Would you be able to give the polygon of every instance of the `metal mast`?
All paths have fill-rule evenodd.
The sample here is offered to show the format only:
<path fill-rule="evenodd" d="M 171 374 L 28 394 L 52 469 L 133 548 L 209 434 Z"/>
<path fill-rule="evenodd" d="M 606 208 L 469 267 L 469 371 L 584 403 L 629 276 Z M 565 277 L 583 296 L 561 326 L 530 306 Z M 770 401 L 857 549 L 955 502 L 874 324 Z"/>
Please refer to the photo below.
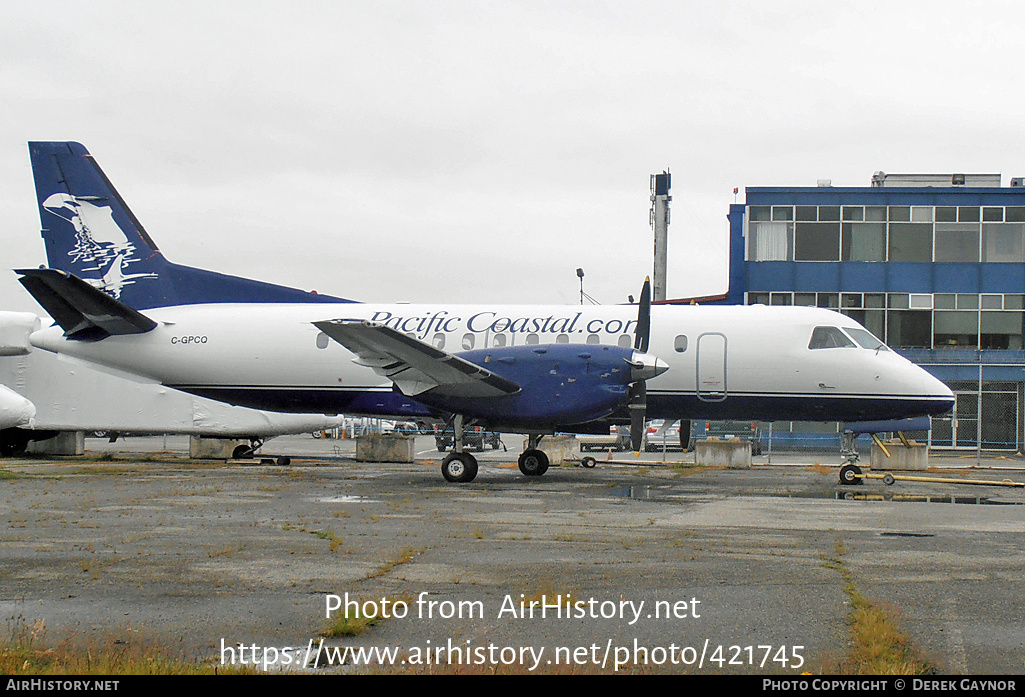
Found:
<path fill-rule="evenodd" d="M 667 168 L 662 174 L 650 175 L 651 204 L 649 222 L 654 231 L 654 261 L 652 301 L 666 300 L 667 259 L 667 236 L 670 219 L 669 202 L 673 199 L 669 194 L 671 183 L 671 176 Z"/>

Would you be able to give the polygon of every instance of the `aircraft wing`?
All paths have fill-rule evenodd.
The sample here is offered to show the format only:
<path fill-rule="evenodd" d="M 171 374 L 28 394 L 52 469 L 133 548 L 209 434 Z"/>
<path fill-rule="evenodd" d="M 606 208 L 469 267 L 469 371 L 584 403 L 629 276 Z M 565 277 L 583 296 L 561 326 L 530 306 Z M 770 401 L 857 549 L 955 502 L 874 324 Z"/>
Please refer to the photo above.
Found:
<path fill-rule="evenodd" d="M 393 381 L 404 395 L 413 396 L 434 389 L 440 394 L 469 398 L 509 396 L 520 392 L 520 386 L 460 357 L 446 352 L 378 323 L 360 320 L 337 319 L 312 323 L 319 329 L 357 355 L 356 363 L 372 368 L 379 374 Z"/>

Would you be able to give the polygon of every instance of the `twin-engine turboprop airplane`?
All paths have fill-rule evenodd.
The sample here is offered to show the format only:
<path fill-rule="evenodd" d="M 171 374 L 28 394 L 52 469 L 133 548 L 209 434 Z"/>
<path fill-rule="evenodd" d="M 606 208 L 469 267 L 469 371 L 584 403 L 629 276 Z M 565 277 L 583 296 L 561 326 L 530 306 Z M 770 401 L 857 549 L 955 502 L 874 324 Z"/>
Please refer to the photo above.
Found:
<path fill-rule="evenodd" d="M 23 270 L 21 282 L 58 323 L 31 336 L 35 346 L 155 379 L 168 386 L 225 402 L 269 410 L 453 418 L 457 446 L 441 467 L 449 481 L 471 481 L 477 474 L 477 461 L 462 448 L 462 428 L 472 422 L 528 434 L 528 446 L 518 461 L 524 475 L 543 475 L 549 462 L 537 444 L 545 433 L 601 431 L 613 415 L 628 410 L 635 425 L 648 418 L 854 421 L 893 419 L 944 413 L 952 407 L 953 395 L 945 385 L 890 350 L 849 317 L 817 308 L 746 306 L 650 306 L 646 289 L 638 306 L 464 306 L 363 304 L 168 263 L 87 152 L 77 143 L 30 143 L 31 155 L 50 269 Z M 253 328 L 260 327 L 260 341 L 251 340 Z M 634 427 L 636 449 L 642 429 Z"/>

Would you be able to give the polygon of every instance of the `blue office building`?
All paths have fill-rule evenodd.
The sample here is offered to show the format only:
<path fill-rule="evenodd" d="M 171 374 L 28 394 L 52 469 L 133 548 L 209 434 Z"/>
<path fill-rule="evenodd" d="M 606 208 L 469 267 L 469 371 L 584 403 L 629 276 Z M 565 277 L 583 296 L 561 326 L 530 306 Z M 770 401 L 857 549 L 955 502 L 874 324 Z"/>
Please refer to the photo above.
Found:
<path fill-rule="evenodd" d="M 1012 178 L 1010 187 L 1001 187 L 1000 175 L 887 175 L 879 172 L 868 187 L 833 187 L 827 180 L 814 187 L 747 187 L 745 203 L 730 206 L 730 287 L 726 302 L 736 304 L 808 305 L 833 308 L 858 320 L 893 348 L 949 384 L 957 398 L 954 415 L 934 420 L 929 438 L 932 448 L 1020 450 L 1025 442 L 1023 404 L 1025 377 L 1025 181 Z M 793 425 L 794 431 L 813 426 Z"/>

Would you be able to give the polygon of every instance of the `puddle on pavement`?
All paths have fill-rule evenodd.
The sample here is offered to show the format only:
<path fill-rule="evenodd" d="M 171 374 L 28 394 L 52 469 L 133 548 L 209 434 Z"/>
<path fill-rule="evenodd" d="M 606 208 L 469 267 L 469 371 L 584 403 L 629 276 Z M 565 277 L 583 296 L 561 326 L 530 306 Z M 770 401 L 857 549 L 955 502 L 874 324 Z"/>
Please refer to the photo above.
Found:
<path fill-rule="evenodd" d="M 622 486 L 611 489 L 609 493 L 611 496 L 636 500 L 666 500 L 670 499 L 681 498 L 683 494 L 674 494 L 670 486 L 635 485 L 637 486 Z"/>
<path fill-rule="evenodd" d="M 761 492 L 739 495 L 745 496 L 816 499 L 851 501 L 883 501 L 897 503 L 928 503 L 974 505 L 1015 506 L 1025 505 L 1025 502 L 1009 501 L 977 496 L 937 495 L 923 495 L 888 492 L 879 493 L 873 492 L 834 491 L 830 492 L 810 492 L 779 494 Z M 683 493 L 673 491 L 673 487 L 667 486 L 636 485 L 618 487 L 609 491 L 612 497 L 636 500 L 674 500 L 684 498 Z"/>
<path fill-rule="evenodd" d="M 368 497 L 353 495 L 338 495 L 340 496 L 326 497 L 318 499 L 319 502 L 328 503 L 378 503 L 379 501 Z"/>

